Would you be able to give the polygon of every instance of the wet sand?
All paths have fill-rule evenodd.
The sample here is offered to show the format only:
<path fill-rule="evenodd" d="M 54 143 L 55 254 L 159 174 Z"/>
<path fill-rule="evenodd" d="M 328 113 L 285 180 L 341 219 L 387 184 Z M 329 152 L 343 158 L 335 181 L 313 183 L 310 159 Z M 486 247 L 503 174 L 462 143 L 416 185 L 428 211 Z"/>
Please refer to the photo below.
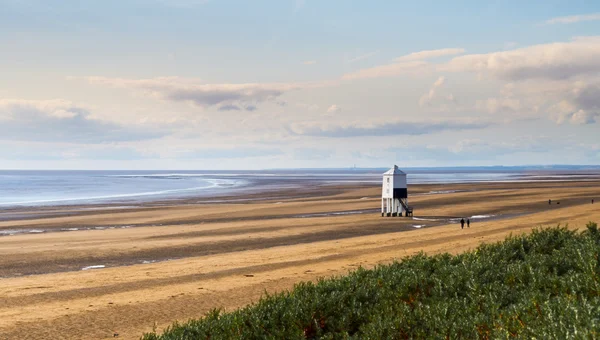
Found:
<path fill-rule="evenodd" d="M 196 317 L 215 307 L 233 309 L 255 301 L 266 291 L 273 292 L 291 288 L 295 282 L 326 276 L 341 275 L 359 266 L 370 267 L 422 251 L 429 253 L 449 252 L 454 253 L 471 249 L 483 242 L 495 242 L 512 233 L 528 232 L 535 227 L 569 223 L 569 228 L 582 228 L 590 220 L 600 222 L 600 203 L 590 204 L 591 198 L 600 199 L 600 181 L 520 183 L 440 184 L 411 186 L 409 202 L 415 208 L 415 218 L 380 218 L 380 186 L 331 186 L 312 188 L 292 193 L 278 192 L 214 199 L 192 199 L 132 206 L 68 207 L 5 211 L 0 227 L 0 237 L 0 339 L 46 339 L 50 338 L 83 339 L 111 338 L 115 332 L 122 338 L 133 339 L 156 326 L 161 329 L 176 320 L 184 321 Z M 471 228 L 461 230 L 455 219 L 473 216 Z"/>

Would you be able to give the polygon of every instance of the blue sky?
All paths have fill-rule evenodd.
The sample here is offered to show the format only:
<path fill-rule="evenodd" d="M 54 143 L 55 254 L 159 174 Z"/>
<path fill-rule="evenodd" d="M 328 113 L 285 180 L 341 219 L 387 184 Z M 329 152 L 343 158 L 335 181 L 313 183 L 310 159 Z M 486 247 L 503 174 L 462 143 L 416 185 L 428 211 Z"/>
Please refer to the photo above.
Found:
<path fill-rule="evenodd" d="M 484 3 L 477 1 L 266 1 L 178 0 L 65 1 L 0 0 L 0 168 L 89 169 L 238 169 L 300 167 L 388 166 L 395 163 L 403 166 L 510 165 L 535 164 L 600 164 L 600 3 L 585 1 L 500 1 Z"/>

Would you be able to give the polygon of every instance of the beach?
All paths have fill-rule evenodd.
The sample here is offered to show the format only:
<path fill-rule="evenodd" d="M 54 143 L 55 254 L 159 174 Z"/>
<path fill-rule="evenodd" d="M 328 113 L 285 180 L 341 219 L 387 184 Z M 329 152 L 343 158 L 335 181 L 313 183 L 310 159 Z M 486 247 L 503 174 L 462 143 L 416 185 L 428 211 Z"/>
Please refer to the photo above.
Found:
<path fill-rule="evenodd" d="M 160 330 L 173 322 L 197 318 L 214 308 L 235 309 L 256 301 L 266 292 L 273 293 L 292 288 L 295 283 L 346 273 L 361 266 L 367 268 L 422 252 L 433 254 L 445 252 L 456 253 L 472 249 L 483 243 L 500 241 L 509 235 L 528 232 L 537 227 L 562 225 L 574 229 L 583 229 L 588 221 L 600 221 L 600 205 L 590 200 L 600 198 L 600 182 L 595 178 L 581 178 L 569 181 L 547 178 L 519 182 L 439 183 L 409 185 L 409 204 L 414 207 L 414 217 L 381 217 L 381 186 L 376 183 L 338 183 L 259 192 L 246 192 L 216 197 L 190 197 L 171 202 L 167 200 L 134 204 L 69 205 L 7 209 L 0 214 L 0 338 L 12 339 L 29 338 L 99 339 L 110 338 L 136 339 L 154 328 Z M 471 227 L 462 230 L 458 221 L 470 217 Z"/>

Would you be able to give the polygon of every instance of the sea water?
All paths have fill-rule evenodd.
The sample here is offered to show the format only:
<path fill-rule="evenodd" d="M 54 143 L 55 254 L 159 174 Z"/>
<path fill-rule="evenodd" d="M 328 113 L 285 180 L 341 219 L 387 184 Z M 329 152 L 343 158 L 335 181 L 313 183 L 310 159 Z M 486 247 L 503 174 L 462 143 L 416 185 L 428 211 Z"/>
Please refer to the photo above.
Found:
<path fill-rule="evenodd" d="M 208 194 L 244 185 L 244 181 L 240 179 L 205 178 L 201 176 L 191 176 L 187 174 L 176 174 L 149 172 L 110 171 L 0 171 L 0 207 L 19 206 L 54 205 L 143 201 L 156 199 L 179 198 L 201 194 Z"/>
<path fill-rule="evenodd" d="M 24 206 L 118 203 L 144 202 L 158 200 L 194 197 L 212 197 L 251 191 L 256 192 L 312 186 L 353 183 L 374 184 L 380 183 L 382 174 L 387 169 L 295 169 L 290 170 L 234 171 L 44 171 L 0 171 L 0 208 Z M 466 170 L 428 168 L 407 170 L 409 184 L 434 183 L 458 183 L 481 182 L 523 181 L 544 179 L 549 180 L 564 180 L 598 176 L 598 169 L 583 171 L 570 169 L 564 173 L 553 171 L 534 171 L 515 170 L 507 171 L 470 169 Z"/>

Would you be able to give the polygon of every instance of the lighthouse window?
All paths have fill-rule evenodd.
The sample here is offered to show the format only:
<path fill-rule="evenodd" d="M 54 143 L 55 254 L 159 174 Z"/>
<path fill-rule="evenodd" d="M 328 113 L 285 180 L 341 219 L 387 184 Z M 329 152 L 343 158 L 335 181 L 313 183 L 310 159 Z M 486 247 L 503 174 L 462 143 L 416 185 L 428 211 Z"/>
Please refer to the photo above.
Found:
<path fill-rule="evenodd" d="M 387 180 L 388 184 L 390 182 L 390 178 L 388 176 Z"/>

